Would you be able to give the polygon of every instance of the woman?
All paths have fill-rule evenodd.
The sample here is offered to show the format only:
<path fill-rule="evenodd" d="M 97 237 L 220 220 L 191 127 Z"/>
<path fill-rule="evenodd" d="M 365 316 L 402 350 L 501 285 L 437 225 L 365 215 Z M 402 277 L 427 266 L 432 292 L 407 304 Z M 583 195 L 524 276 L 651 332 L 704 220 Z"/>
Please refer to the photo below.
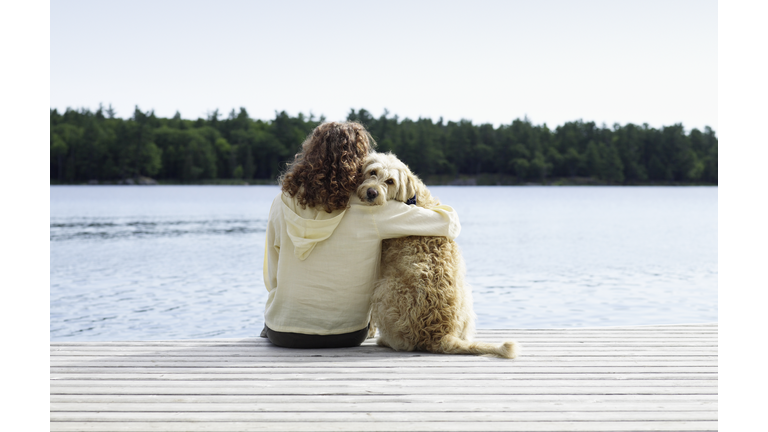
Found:
<path fill-rule="evenodd" d="M 362 168 L 374 142 L 362 125 L 354 122 L 331 122 L 319 125 L 302 144 L 302 148 L 281 178 L 282 191 L 275 199 L 270 210 L 265 247 L 264 282 L 269 293 L 265 313 L 265 335 L 275 345 L 298 348 L 341 347 L 358 346 L 366 339 L 369 325 L 373 284 L 378 274 L 382 239 L 413 235 L 445 236 L 453 240 L 460 232 L 458 215 L 451 207 L 443 206 L 429 210 L 392 200 L 381 206 L 365 205 L 354 193 L 362 177 Z"/>

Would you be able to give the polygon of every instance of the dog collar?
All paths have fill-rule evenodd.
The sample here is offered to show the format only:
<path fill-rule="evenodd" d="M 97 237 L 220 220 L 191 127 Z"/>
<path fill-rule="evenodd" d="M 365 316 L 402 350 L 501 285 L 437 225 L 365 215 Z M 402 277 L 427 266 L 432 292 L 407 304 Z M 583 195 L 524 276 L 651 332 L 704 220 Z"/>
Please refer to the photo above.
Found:
<path fill-rule="evenodd" d="M 408 199 L 405 203 L 408 205 L 415 205 L 416 203 L 416 196 L 415 194 L 412 198 Z"/>

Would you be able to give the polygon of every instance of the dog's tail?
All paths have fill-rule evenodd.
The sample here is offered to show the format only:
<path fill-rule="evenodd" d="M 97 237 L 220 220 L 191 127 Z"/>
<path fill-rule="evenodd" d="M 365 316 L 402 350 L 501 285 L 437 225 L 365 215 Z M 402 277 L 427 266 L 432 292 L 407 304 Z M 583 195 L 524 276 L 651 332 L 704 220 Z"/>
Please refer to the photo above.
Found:
<path fill-rule="evenodd" d="M 493 355 L 494 356 L 512 359 L 516 358 L 520 350 L 520 345 L 518 342 L 508 341 L 499 344 L 480 342 L 470 342 L 451 335 L 445 335 L 441 341 L 441 348 L 444 353 L 455 354 Z"/>

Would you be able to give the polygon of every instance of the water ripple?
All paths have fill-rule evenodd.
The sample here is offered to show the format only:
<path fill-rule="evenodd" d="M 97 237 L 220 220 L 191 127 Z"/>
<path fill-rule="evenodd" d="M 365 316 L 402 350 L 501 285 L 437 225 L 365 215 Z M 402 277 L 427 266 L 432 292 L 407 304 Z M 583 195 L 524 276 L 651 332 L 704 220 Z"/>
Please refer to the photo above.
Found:
<path fill-rule="evenodd" d="M 141 238 L 174 237 L 193 235 L 214 235 L 251 234 L 265 232 L 267 220 L 263 219 L 223 219 L 201 220 L 173 220 L 149 221 L 145 220 L 109 221 L 87 219 L 83 220 L 57 221 L 50 224 L 50 241 L 79 240 L 109 240 L 127 238 Z"/>

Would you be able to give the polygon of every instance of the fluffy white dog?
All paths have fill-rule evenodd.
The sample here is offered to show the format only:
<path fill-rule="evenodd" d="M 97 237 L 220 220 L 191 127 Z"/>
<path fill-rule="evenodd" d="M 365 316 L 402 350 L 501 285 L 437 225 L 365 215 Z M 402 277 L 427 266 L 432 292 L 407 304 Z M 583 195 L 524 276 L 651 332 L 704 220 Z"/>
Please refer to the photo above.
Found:
<path fill-rule="evenodd" d="M 397 350 L 410 351 L 419 350 L 437 353 L 490 355 L 506 358 L 516 358 L 520 345 L 515 342 L 504 342 L 500 344 L 473 342 L 475 315 L 472 308 L 471 288 L 464 281 L 465 265 L 457 244 L 445 237 L 411 236 L 402 238 L 386 240 L 382 244 L 381 278 L 374 286 L 372 321 L 381 333 L 376 343 Z M 373 153 L 368 156 L 364 170 L 364 180 L 357 190 L 359 198 L 371 205 L 382 205 L 390 199 L 428 208 L 441 204 L 406 165 L 390 153 Z"/>

